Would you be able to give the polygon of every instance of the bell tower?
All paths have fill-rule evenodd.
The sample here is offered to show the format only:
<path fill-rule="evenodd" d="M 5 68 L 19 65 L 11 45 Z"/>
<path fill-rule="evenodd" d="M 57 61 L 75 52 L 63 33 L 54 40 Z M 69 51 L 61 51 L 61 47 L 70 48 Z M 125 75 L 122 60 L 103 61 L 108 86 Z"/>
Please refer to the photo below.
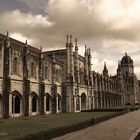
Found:
<path fill-rule="evenodd" d="M 123 57 L 121 61 L 121 65 L 122 73 L 124 77 L 127 77 L 134 74 L 134 70 L 133 61 L 130 56 L 129 57 L 125 51 L 125 56 Z"/>

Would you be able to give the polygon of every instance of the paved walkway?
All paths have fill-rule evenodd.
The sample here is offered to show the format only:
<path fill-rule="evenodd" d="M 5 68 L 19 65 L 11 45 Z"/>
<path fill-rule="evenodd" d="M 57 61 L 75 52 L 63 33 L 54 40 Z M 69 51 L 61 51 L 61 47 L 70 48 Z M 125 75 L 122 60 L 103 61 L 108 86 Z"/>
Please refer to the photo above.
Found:
<path fill-rule="evenodd" d="M 126 114 L 112 119 L 98 124 L 87 128 L 85 129 L 70 133 L 60 137 L 58 137 L 52 140 L 133 140 L 136 135 L 140 129 L 140 110 L 132 112 Z"/>

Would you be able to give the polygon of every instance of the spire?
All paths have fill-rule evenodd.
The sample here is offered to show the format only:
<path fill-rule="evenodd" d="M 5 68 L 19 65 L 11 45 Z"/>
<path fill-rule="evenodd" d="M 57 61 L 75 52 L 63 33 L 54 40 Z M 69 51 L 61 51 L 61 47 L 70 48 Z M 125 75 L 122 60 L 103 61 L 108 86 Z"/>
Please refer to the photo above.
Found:
<path fill-rule="evenodd" d="M 87 56 L 87 46 L 85 44 L 85 56 Z"/>
<path fill-rule="evenodd" d="M 68 44 L 69 36 L 67 34 L 66 40 L 66 44 Z"/>
<path fill-rule="evenodd" d="M 104 62 L 104 66 L 103 73 L 104 76 L 108 77 L 108 71 L 106 66 L 106 62 Z"/>
<path fill-rule="evenodd" d="M 9 32 L 7 30 L 6 41 L 6 47 L 9 48 L 10 47 L 10 43 Z"/>
<path fill-rule="evenodd" d="M 66 40 L 66 48 L 70 47 L 69 46 L 69 35 L 67 33 Z"/>
<path fill-rule="evenodd" d="M 75 46 L 77 46 L 77 37 L 75 40 Z"/>
<path fill-rule="evenodd" d="M 72 43 L 72 35 L 70 35 L 70 43 Z"/>
<path fill-rule="evenodd" d="M 104 70 L 107 71 L 106 62 L 104 62 Z"/>
<path fill-rule="evenodd" d="M 40 47 L 40 51 L 41 59 L 43 59 L 42 47 L 42 44 Z"/>
<path fill-rule="evenodd" d="M 78 50 L 77 39 L 76 37 L 75 42 L 75 51 Z"/>
<path fill-rule="evenodd" d="M 91 52 L 89 47 L 89 51 L 88 54 L 90 58 L 91 56 Z"/>
<path fill-rule="evenodd" d="M 121 63 L 122 62 L 118 61 L 118 66 L 117 71 L 117 75 L 120 75 L 121 73 Z"/>

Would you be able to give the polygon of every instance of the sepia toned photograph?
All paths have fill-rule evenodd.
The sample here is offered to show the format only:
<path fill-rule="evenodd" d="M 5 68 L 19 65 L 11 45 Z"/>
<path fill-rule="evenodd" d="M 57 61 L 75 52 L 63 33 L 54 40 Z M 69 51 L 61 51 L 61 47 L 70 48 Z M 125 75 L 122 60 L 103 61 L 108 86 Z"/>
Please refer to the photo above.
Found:
<path fill-rule="evenodd" d="M 140 0 L 0 0 L 0 140 L 140 140 L 140 47 Z"/>

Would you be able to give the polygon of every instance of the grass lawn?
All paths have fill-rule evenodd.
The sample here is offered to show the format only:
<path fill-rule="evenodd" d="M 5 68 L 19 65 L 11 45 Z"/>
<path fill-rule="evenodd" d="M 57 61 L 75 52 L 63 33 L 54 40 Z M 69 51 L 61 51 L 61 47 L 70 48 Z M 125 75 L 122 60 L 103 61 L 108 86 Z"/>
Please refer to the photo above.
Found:
<path fill-rule="evenodd" d="M 94 118 L 98 118 L 116 113 L 117 112 L 82 112 L 78 113 L 74 113 L 56 114 L 52 114 L 44 116 L 26 117 L 17 118 L 6 120 L 0 120 L 0 140 L 11 140 L 17 138 L 23 137 L 27 135 L 36 133 L 41 131 L 45 131 L 50 129 L 55 128 L 71 125 L 79 122 L 88 120 Z"/>

